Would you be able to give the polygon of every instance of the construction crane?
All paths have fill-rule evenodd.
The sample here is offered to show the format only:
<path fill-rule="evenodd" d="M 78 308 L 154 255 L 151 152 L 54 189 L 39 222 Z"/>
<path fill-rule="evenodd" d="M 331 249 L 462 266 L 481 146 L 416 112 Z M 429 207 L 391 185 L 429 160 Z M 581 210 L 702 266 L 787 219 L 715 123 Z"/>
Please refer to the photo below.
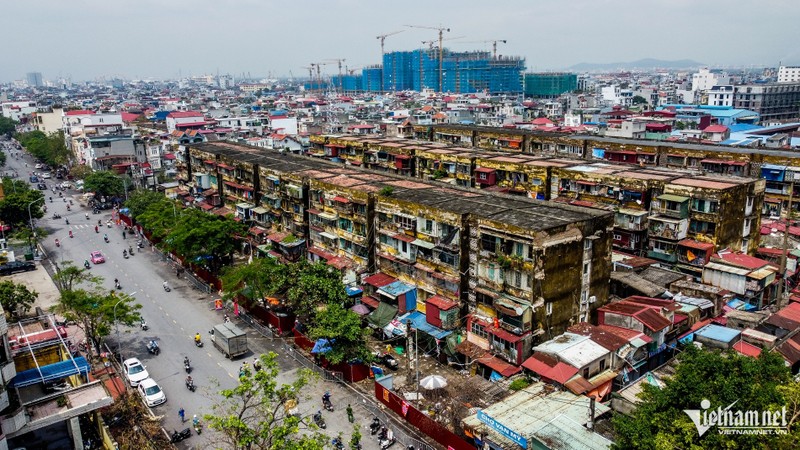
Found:
<path fill-rule="evenodd" d="M 338 63 L 340 91 L 342 88 L 342 82 L 343 84 L 342 78 L 343 74 L 342 70 L 343 64 L 346 60 L 347 59 L 328 59 L 330 60 L 326 60 L 326 62 L 333 63 Z"/>
<path fill-rule="evenodd" d="M 364 69 L 361 66 L 353 68 L 349 68 L 346 66 L 345 65 L 345 70 L 348 74 L 352 76 L 357 70 Z"/>
<path fill-rule="evenodd" d="M 439 51 L 438 66 L 438 91 L 442 93 L 443 75 L 443 48 L 442 44 L 444 31 L 450 32 L 450 28 L 440 26 L 438 27 L 423 26 L 409 25 L 405 25 L 406 27 L 424 29 L 437 30 L 438 32 Z"/>
<path fill-rule="evenodd" d="M 377 36 L 376 38 L 380 40 L 381 50 L 381 59 L 382 59 L 384 52 L 384 46 L 385 38 L 391 36 L 398 34 L 406 30 L 398 30 L 400 31 L 396 31 L 389 33 Z"/>
<path fill-rule="evenodd" d="M 497 59 L 497 46 L 498 42 L 503 43 L 503 44 L 507 43 L 507 40 L 503 39 L 494 39 L 492 40 L 473 41 L 461 42 L 462 43 L 492 43 L 493 53 L 493 59 Z"/>
<path fill-rule="evenodd" d="M 431 41 L 421 41 L 422 44 L 426 44 L 429 46 L 429 50 L 433 50 L 433 44 L 437 43 L 436 39 Z M 457 37 L 453 37 L 445 39 L 441 39 L 443 40 L 441 42 L 454 40 L 463 38 L 466 36 L 459 36 Z"/>

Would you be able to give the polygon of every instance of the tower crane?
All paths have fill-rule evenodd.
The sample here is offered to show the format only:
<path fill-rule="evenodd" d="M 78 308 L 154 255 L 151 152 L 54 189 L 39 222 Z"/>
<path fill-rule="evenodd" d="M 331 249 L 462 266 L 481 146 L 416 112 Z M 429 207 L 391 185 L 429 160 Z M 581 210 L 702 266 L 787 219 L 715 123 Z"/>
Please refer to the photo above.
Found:
<path fill-rule="evenodd" d="M 377 36 L 376 38 L 380 40 L 381 50 L 381 59 L 382 59 L 384 52 L 384 46 L 385 38 L 391 36 L 398 34 L 406 30 L 398 30 L 400 31 L 396 31 Z"/>
<path fill-rule="evenodd" d="M 342 85 L 343 81 L 342 78 L 343 74 L 342 71 L 343 63 L 347 60 L 345 59 L 328 59 L 330 60 L 326 60 L 326 62 L 333 63 L 338 63 L 340 91 L 341 90 L 343 86 Z"/>
<path fill-rule="evenodd" d="M 445 31 L 450 33 L 450 28 L 440 26 L 438 27 L 423 26 L 411 25 L 405 25 L 406 27 L 424 29 L 437 30 L 438 32 L 439 51 L 438 78 L 438 91 L 442 93 L 443 73 L 443 46 L 442 48 L 443 34 Z"/>
<path fill-rule="evenodd" d="M 429 46 L 429 50 L 433 50 L 433 45 L 438 41 L 434 40 L 430 40 L 432 41 L 421 41 L 422 44 L 426 44 Z M 466 36 L 457 36 L 459 37 L 454 37 L 443 39 L 442 38 L 441 42 L 454 40 L 463 38 Z"/>
<path fill-rule="evenodd" d="M 498 42 L 503 43 L 503 44 L 507 43 L 507 40 L 503 39 L 493 39 L 491 40 L 474 41 L 460 42 L 463 43 L 492 43 L 493 53 L 493 59 L 497 59 L 497 46 Z"/>

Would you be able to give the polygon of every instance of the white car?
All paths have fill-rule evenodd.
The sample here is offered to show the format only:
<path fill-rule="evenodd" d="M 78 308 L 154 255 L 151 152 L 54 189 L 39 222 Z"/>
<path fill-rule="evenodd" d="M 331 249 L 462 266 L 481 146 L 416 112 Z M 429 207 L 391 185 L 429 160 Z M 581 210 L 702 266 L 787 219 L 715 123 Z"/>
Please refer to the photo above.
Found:
<path fill-rule="evenodd" d="M 158 384 L 151 378 L 146 378 L 139 383 L 137 387 L 139 393 L 148 407 L 152 407 L 160 405 L 167 401 L 165 394 Z"/>
<path fill-rule="evenodd" d="M 142 381 L 150 377 L 144 365 L 136 358 L 131 358 L 124 361 L 123 364 L 125 374 L 131 386 L 135 387 Z"/>
<path fill-rule="evenodd" d="M 51 174 L 49 172 L 45 172 L 42 174 L 42 178 L 46 179 L 50 179 L 51 178 Z"/>

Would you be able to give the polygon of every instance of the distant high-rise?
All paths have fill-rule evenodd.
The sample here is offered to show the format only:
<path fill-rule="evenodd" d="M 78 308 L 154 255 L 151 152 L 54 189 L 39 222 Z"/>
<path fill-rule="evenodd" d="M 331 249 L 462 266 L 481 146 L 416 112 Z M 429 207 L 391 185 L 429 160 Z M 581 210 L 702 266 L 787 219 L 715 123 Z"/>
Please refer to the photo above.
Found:
<path fill-rule="evenodd" d="M 492 57 L 491 53 L 482 51 L 474 52 L 454 52 L 444 48 L 442 62 L 442 88 L 443 92 L 464 93 L 486 92 L 495 93 L 522 93 L 522 73 L 525 69 L 525 59 L 517 57 Z M 383 60 L 383 89 L 387 91 L 437 89 L 439 85 L 439 52 L 433 49 L 411 51 L 393 52 L 385 54 Z"/>
<path fill-rule="evenodd" d="M 32 87 L 39 87 L 43 86 L 42 74 L 39 72 L 30 72 L 26 74 L 27 84 Z"/>
<path fill-rule="evenodd" d="M 576 90 L 578 87 L 578 78 L 576 74 L 572 73 L 530 73 L 525 75 L 525 95 L 540 98 L 554 98 L 566 93 Z"/>

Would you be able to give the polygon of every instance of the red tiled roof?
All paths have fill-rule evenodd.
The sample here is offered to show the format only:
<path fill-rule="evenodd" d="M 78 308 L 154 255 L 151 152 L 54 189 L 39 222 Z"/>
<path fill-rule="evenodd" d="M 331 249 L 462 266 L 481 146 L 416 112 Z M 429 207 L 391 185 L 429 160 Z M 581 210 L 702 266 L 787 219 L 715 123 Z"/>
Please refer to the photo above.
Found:
<path fill-rule="evenodd" d="M 732 253 L 724 252 L 726 253 L 712 255 L 714 257 L 723 260 L 728 264 L 734 266 L 752 270 L 756 270 L 769 264 L 769 262 L 764 260 L 741 253 Z"/>
<path fill-rule="evenodd" d="M 714 248 L 714 244 L 704 243 L 689 239 L 684 239 L 680 241 L 679 240 L 678 245 L 705 251 Z"/>
<path fill-rule="evenodd" d="M 352 263 L 346 258 L 339 256 L 335 256 L 326 262 L 330 266 L 335 268 L 339 270 L 343 269 L 343 268 L 352 266 Z"/>
<path fill-rule="evenodd" d="M 168 160 L 175 160 L 176 158 L 176 156 L 174 154 L 170 153 L 166 153 L 163 155 L 163 159 Z"/>
<path fill-rule="evenodd" d="M 268 240 L 279 243 L 280 242 L 286 238 L 289 234 L 290 233 L 284 232 L 277 232 L 269 235 L 267 237 Z"/>
<path fill-rule="evenodd" d="M 429 303 L 435 306 L 440 310 L 445 311 L 457 306 L 457 303 L 453 301 L 437 295 L 434 295 L 426 300 L 426 303 Z"/>
<path fill-rule="evenodd" d="M 607 332 L 626 340 L 628 342 L 630 342 L 637 338 L 641 339 L 647 343 L 652 342 L 652 339 L 648 336 L 640 332 L 640 331 L 608 325 L 597 325 L 596 328 Z"/>
<path fill-rule="evenodd" d="M 783 308 L 776 313 L 771 315 L 767 320 L 767 322 L 778 327 L 789 330 L 793 330 L 800 327 L 800 303 L 790 302 L 787 306 Z"/>
<path fill-rule="evenodd" d="M 740 340 L 733 345 L 733 349 L 744 355 L 756 358 L 760 355 L 761 351 L 759 347 L 753 345 L 747 342 Z"/>
<path fill-rule="evenodd" d="M 122 112 L 121 115 L 123 122 L 131 122 L 135 120 L 141 116 L 141 114 L 130 113 L 126 112 Z"/>
<path fill-rule="evenodd" d="M 797 334 L 792 337 L 776 348 L 779 353 L 783 356 L 786 361 L 793 365 L 799 361 L 800 361 L 800 334 Z"/>
<path fill-rule="evenodd" d="M 249 230 L 250 233 L 256 235 L 260 235 L 266 233 L 267 230 L 264 229 L 259 227 L 251 227 Z"/>
<path fill-rule="evenodd" d="M 542 117 L 541 117 L 531 121 L 531 124 L 536 125 L 552 125 L 553 123 L 552 121 L 546 118 Z"/>
<path fill-rule="evenodd" d="M 327 261 L 333 258 L 335 256 L 327 252 L 320 248 L 312 246 L 307 249 L 309 253 L 316 255 L 326 260 Z"/>
<path fill-rule="evenodd" d="M 508 377 L 520 372 L 522 369 L 507 362 L 497 357 L 491 355 L 487 355 L 476 360 L 480 363 L 490 368 L 498 373 L 503 376 Z"/>
<path fill-rule="evenodd" d="M 566 330 L 580 335 L 589 336 L 592 341 L 600 345 L 611 352 L 615 352 L 628 343 L 628 340 L 616 334 L 586 322 L 584 322 L 571 326 Z"/>
<path fill-rule="evenodd" d="M 728 127 L 724 125 L 711 125 L 702 130 L 703 132 L 712 133 L 723 133 L 727 131 L 728 131 Z"/>
<path fill-rule="evenodd" d="M 366 278 L 362 281 L 366 284 L 379 288 L 388 285 L 398 280 L 394 278 L 381 272 L 379 272 Z"/>
<path fill-rule="evenodd" d="M 215 207 L 205 202 L 200 202 L 199 204 L 198 202 L 198 206 L 205 211 L 209 211 Z"/>
<path fill-rule="evenodd" d="M 364 296 L 362 297 L 361 298 L 361 302 L 373 308 L 378 308 L 380 301 L 370 296 Z"/>
<path fill-rule="evenodd" d="M 504 329 L 500 328 L 488 328 L 487 330 L 489 333 L 506 341 L 513 343 L 520 341 L 524 337 L 509 332 Z"/>
<path fill-rule="evenodd" d="M 660 331 L 668 327 L 672 324 L 668 319 L 651 308 L 647 306 L 625 301 L 618 301 L 599 308 L 603 311 L 633 317 L 640 321 L 644 325 L 652 331 Z"/>
<path fill-rule="evenodd" d="M 68 111 L 64 114 L 67 116 L 86 115 L 91 115 L 95 114 L 95 112 L 90 110 L 71 110 L 73 111 Z"/>
<path fill-rule="evenodd" d="M 207 124 L 208 124 L 208 122 L 202 121 L 195 121 L 197 122 L 179 123 L 174 126 L 177 128 L 196 126 L 203 126 Z"/>
<path fill-rule="evenodd" d="M 549 355 L 541 353 L 536 353 L 522 363 L 522 367 L 528 369 L 544 378 L 557 382 L 563 385 L 578 372 L 578 369 L 568 364 L 561 362 Z"/>
<path fill-rule="evenodd" d="M 487 173 L 494 173 L 496 169 L 479 167 L 475 169 L 476 172 Z"/>
<path fill-rule="evenodd" d="M 338 202 L 348 204 L 350 203 L 350 200 L 344 197 L 340 196 L 336 196 L 332 198 L 332 200 Z"/>

